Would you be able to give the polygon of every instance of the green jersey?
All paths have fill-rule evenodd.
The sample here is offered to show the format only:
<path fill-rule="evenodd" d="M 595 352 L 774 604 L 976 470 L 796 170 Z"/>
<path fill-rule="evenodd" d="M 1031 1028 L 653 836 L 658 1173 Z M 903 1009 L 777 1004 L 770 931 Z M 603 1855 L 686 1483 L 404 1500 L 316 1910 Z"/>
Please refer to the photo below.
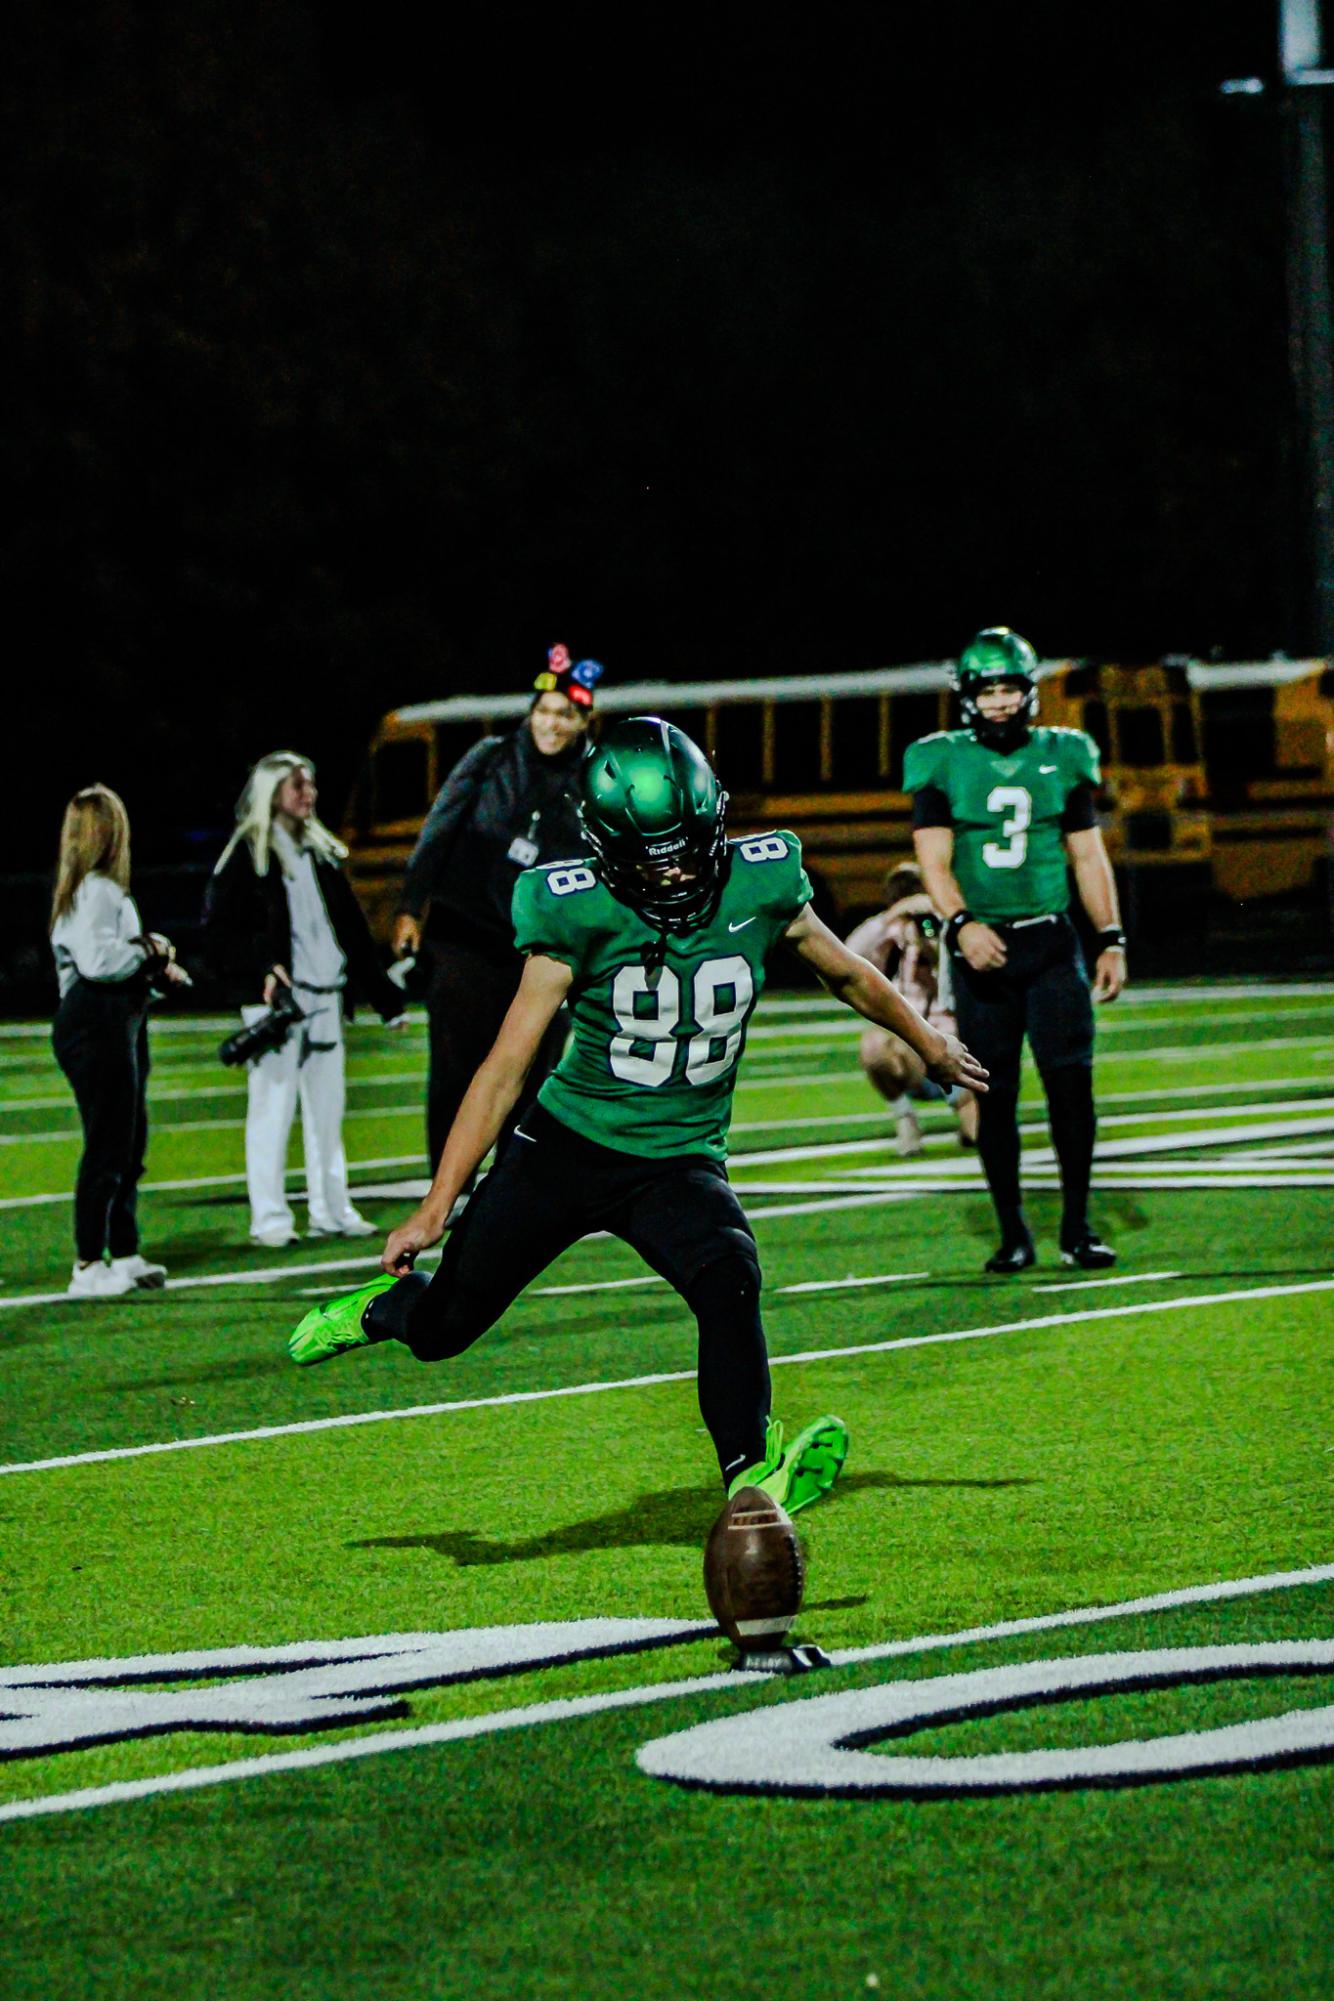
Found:
<path fill-rule="evenodd" d="M 904 761 L 904 789 L 915 794 L 931 787 L 946 797 L 954 835 L 953 870 L 969 910 L 983 921 L 1013 921 L 1066 911 L 1069 899 L 1064 827 L 1070 795 L 1080 787 L 1096 787 L 1100 781 L 1099 755 L 1093 740 L 1081 730 L 1037 726 L 1023 745 L 1007 754 L 986 746 L 967 729 L 936 733 L 909 745 Z"/>
<path fill-rule="evenodd" d="M 540 1089 L 539 1100 L 560 1121 L 595 1142 L 632 1154 L 660 1157 L 695 1154 L 724 1159 L 736 1071 L 751 1016 L 764 985 L 766 962 L 778 939 L 812 897 L 797 837 L 778 831 L 731 842 L 722 896 L 711 919 L 684 936 L 668 935 L 664 959 L 658 930 L 612 894 L 586 861 L 567 862 L 528 870 L 517 879 L 512 906 L 516 944 L 522 953 L 547 955 L 568 964 L 575 974 L 569 997 L 573 1033 L 562 1060 Z"/>

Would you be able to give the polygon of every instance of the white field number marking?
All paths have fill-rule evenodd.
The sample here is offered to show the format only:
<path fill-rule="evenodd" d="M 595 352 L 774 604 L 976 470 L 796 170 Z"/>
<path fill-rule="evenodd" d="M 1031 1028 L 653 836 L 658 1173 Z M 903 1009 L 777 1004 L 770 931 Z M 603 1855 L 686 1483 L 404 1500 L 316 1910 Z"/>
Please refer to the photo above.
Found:
<path fill-rule="evenodd" d="M 1310 1708 L 1208 1732 L 1070 1749 L 952 1758 L 877 1757 L 860 1749 L 867 1741 L 977 1714 L 1135 1688 L 1334 1670 L 1334 1641 L 1301 1641 L 1076 1656 L 896 1682 L 858 1691 L 793 1698 L 658 1739 L 639 1751 L 636 1763 L 650 1775 L 719 1791 L 740 1789 L 782 1793 L 988 1793 L 1162 1780 L 1323 1759 L 1334 1745 L 1334 1706 Z M 388 1719 L 413 1689 L 716 1638 L 711 1628 L 678 1620 L 597 1619 L 30 1665 L 0 1669 L 0 1752 L 14 1760 L 187 1730 L 290 1734 Z M 91 1808 L 488 1735 L 677 1698 L 764 1688 L 756 1675 L 716 1671 L 322 1744 L 11 1801 L 0 1806 L 0 1822 Z M 841 1667 L 1331 1581 L 1334 1565 L 1194 1586 L 1149 1597 L 847 1650 L 833 1659 Z"/>
<path fill-rule="evenodd" d="M 789 1795 L 920 1796 L 988 1795 L 1084 1786 L 1157 1782 L 1320 1758 L 1334 1749 L 1334 1703 L 1210 1730 L 1059 1749 L 952 1756 L 881 1755 L 862 1747 L 891 1735 L 896 1738 L 985 1714 L 1084 1697 L 1245 1677 L 1334 1671 L 1334 1640 L 1125 1652 L 1027 1662 L 950 1675 L 897 1681 L 870 1689 L 820 1696 L 710 1722 L 648 1744 L 636 1756 L 641 1769 L 652 1776 L 704 1789 Z"/>

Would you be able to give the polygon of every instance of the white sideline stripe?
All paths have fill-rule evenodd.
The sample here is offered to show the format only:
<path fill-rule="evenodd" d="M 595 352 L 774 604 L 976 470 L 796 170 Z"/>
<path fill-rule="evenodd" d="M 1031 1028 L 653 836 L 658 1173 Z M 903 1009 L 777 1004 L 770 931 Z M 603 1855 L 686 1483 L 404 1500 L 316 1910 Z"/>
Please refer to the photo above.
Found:
<path fill-rule="evenodd" d="M 1184 1274 L 1179 1271 L 1161 1271 L 1128 1274 L 1094 1279 L 1089 1278 L 1034 1285 L 1030 1290 L 1043 1293 L 1091 1289 L 1101 1287 L 1156 1282 L 1180 1279 Z"/>
<path fill-rule="evenodd" d="M 1334 1185 L 1334 1167 L 1327 1172 L 1280 1170 L 1268 1173 L 1197 1170 L 1191 1162 L 1172 1170 L 1149 1173 L 1130 1163 L 1114 1163 L 1092 1176 L 1093 1188 L 1180 1192 L 1200 1188 L 1269 1190 L 1287 1187 L 1323 1187 Z M 978 1195 L 987 1189 L 980 1168 L 972 1168 L 972 1177 L 898 1179 L 880 1184 L 887 1198 L 914 1199 L 924 1196 Z M 750 1208 L 750 1197 L 778 1194 L 798 1188 L 810 1194 L 836 1195 L 866 1184 L 851 1180 L 759 1180 L 752 1182 L 734 1181 L 737 1193 L 747 1199 L 748 1212 L 753 1216 L 776 1212 Z M 1024 1164 L 1024 1184 L 1040 1188 L 1059 1187 L 1059 1172 L 1053 1163 L 1033 1169 Z M 875 1171 L 856 1169 L 848 1172 L 870 1176 Z"/>
<path fill-rule="evenodd" d="M 735 1122 L 729 1128 L 732 1135 L 774 1131 L 793 1131 L 831 1125 L 889 1124 L 890 1112 L 886 1105 L 877 1110 L 856 1112 L 834 1111 L 824 1114 Z M 245 1119 L 205 1119 L 159 1123 L 154 1130 L 154 1140 L 160 1143 L 182 1134 L 210 1131 L 237 1131 L 245 1129 Z M 1200 1110 L 1187 1107 L 1154 1112 L 1112 1114 L 1100 1118 L 1100 1125 L 1110 1127 L 1186 1121 L 1200 1118 Z M 82 1142 L 81 1129 L 68 1128 L 51 1131 L 0 1135 L 0 1147 Z M 421 1104 L 415 1102 L 405 1105 L 381 1106 L 344 1111 L 344 1122 L 423 1116 Z M 1275 1109 L 1261 1098 L 1252 1105 L 1232 1107 L 1234 1114 L 1261 1116 Z M 1334 1099 L 1314 1098 L 1303 1102 L 1310 1111 L 1334 1109 Z M 1046 1130 L 1045 1118 L 1020 1125 L 1020 1132 Z M 1134 1093 L 1103 1096 L 1102 1102 L 1121 1101 Z M 1233 1086 L 1234 1090 L 1254 1088 L 1249 1086 Z M 1317 1080 L 1307 1082 L 1308 1090 Z"/>
<path fill-rule="evenodd" d="M 303 1264 L 293 1263 L 168 1280 L 160 1290 L 180 1290 L 236 1284 L 255 1284 L 319 1273 L 353 1270 L 379 1264 L 378 1254 L 354 1258 Z M 750 1212 L 754 1221 L 865 1206 L 874 1206 L 904 1199 L 898 1190 L 849 1191 L 841 1183 L 835 1192 L 843 1199 L 774 1203 Z M 0 1309 L 69 1302 L 64 1289 L 45 1293 L 0 1296 Z M 803 1183 L 780 1183 L 773 1192 L 783 1194 L 808 1191 Z M 593 1232 L 585 1241 L 606 1236 L 606 1232 Z M 357 1188 L 352 1192 L 366 1195 L 376 1191 Z M 524 1288 L 550 1291 L 562 1288 Z M 136 1295 L 117 1295 L 126 1301 Z M 645 1279 L 618 1283 L 645 1283 Z"/>
<path fill-rule="evenodd" d="M 248 1430 L 51 1457 L 43 1460 L 0 1465 L 0 1476 L 44 1471 L 391 1421 L 615 1392 L 696 1380 L 694 1368 L 615 1380 L 591 1382 L 385 1410 L 346 1414 Z M 1090 1309 L 980 1327 L 769 1357 L 771 1367 L 802 1365 L 927 1346 L 961 1342 L 1064 1325 L 1166 1311 L 1187 1310 L 1260 1299 L 1334 1291 L 1334 1278 Z"/>
<path fill-rule="evenodd" d="M 1202 1136 L 1189 1135 L 1179 1139 L 1112 1142 L 1098 1148 L 1095 1157 L 1103 1162 L 1119 1153 L 1144 1153 L 1200 1145 L 1232 1143 L 1232 1138 L 1249 1139 L 1292 1136 L 1334 1130 L 1334 1121 L 1282 1121 L 1233 1129 L 1203 1129 Z M 766 1165 L 877 1150 L 886 1143 L 879 1139 L 821 1144 L 803 1148 L 760 1150 L 734 1156 L 733 1166 Z M 243 1171 L 216 1175 L 140 1183 L 143 1193 L 182 1192 L 198 1188 L 242 1185 L 246 1179 Z M 70 1190 L 0 1198 L 0 1210 L 73 1202 Z M 352 1161 L 348 1164 L 353 1172 L 417 1166 L 421 1155 L 413 1154 Z M 1227 1045 L 1215 1045 L 1198 1053 L 1214 1057 Z M 304 1200 L 304 1194 L 297 1190 L 293 1199 Z M 302 1170 L 287 1169 L 289 1176 Z M 1252 1049 L 1260 1044 L 1238 1045 Z"/>
<path fill-rule="evenodd" d="M 165 1035 L 184 1036 L 210 1034 L 236 1027 L 238 1023 L 238 1013 L 230 1013 L 214 1015 L 154 1017 L 150 1029 L 154 1036 Z M 50 1037 L 52 1024 L 46 1020 L 9 1024 L 0 1031 L 0 1044 L 12 1040 L 21 1040 Z M 426 1029 L 425 1008 L 409 1001 L 405 1008 L 410 1025 Z M 356 1036 L 380 1031 L 380 1023 L 363 1020 L 346 1024 L 349 1034 Z"/>
<path fill-rule="evenodd" d="M 153 1134 L 154 1140 L 160 1142 L 179 1134 L 207 1131 L 239 1131 L 245 1128 L 245 1119 L 202 1119 L 185 1121 L 161 1121 L 156 1124 Z M 423 1103 L 414 1102 L 409 1104 L 343 1110 L 343 1124 L 351 1121 L 423 1116 Z M 81 1141 L 83 1137 L 80 1129 L 68 1128 L 49 1132 L 4 1135 L 0 1136 L 0 1146 Z"/>
<path fill-rule="evenodd" d="M 929 1278 L 930 1272 L 923 1270 L 862 1277 L 850 1277 L 834 1280 L 801 1282 L 776 1288 L 777 1292 L 789 1294 L 803 1294 L 875 1286 Z"/>
<path fill-rule="evenodd" d="M 154 1106 L 163 1103 L 216 1098 L 245 1098 L 248 1088 L 243 1084 L 201 1085 L 177 1088 L 150 1089 L 148 1102 L 150 1113 Z M 426 1074 L 424 1067 L 416 1070 L 348 1075 L 345 1080 L 348 1089 L 382 1088 L 389 1085 L 414 1084 L 424 1086 Z M 42 1109 L 70 1109 L 71 1092 L 43 1097 L 16 1096 L 0 1102 L 0 1111 Z"/>
<path fill-rule="evenodd" d="M 659 1702 L 681 1696 L 757 1687 L 756 1676 L 736 1669 L 671 1682 L 535 1703 L 472 1717 L 326 1744 L 13 1801 L 0 1806 L 0 1821 L 14 1821 L 120 1804 L 167 1793 L 190 1791 L 278 1773 L 303 1770 Z M 1334 1578 L 1334 1564 L 1170 1590 L 1110 1605 L 1088 1607 L 833 1652 L 830 1663 L 838 1667 L 1096 1623 L 1286 1589 L 1314 1586 Z"/>
<path fill-rule="evenodd" d="M 1269 1138 L 1299 1138 L 1311 1134 L 1334 1132 L 1334 1117 L 1300 1117 L 1229 1126 L 1203 1127 L 1184 1133 L 1112 1141 L 1095 1147 L 1095 1164 L 1125 1157 L 1210 1147 Z M 883 1152 L 887 1141 L 880 1137 L 872 1139 L 815 1143 L 796 1147 L 754 1150 L 733 1156 L 732 1168 L 767 1166 Z M 940 1164 L 954 1173 L 963 1173 L 974 1167 L 970 1160 L 953 1160 Z M 1049 1149 L 1035 1149 L 1031 1155 L 1031 1165 L 1043 1164 L 1054 1157 Z M 920 1169 L 885 1164 L 882 1171 L 887 1175 L 920 1173 Z M 1030 1164 L 1030 1157 L 1025 1157 L 1025 1170 Z"/>
<path fill-rule="evenodd" d="M 182 1178 L 139 1183 L 139 1193 L 183 1192 L 201 1188 L 244 1185 L 246 1177 L 242 1170 L 195 1178 Z M 354 1172 L 420 1166 L 421 1155 L 419 1151 L 414 1154 L 349 1161 L 349 1171 Z M 72 1190 L 23 1196 L 0 1198 L 0 1210 L 73 1201 Z M 291 1191 L 292 1200 L 307 1200 L 304 1188 Z M 302 1173 L 302 1169 L 293 1167 L 286 1170 L 286 1178 Z"/>

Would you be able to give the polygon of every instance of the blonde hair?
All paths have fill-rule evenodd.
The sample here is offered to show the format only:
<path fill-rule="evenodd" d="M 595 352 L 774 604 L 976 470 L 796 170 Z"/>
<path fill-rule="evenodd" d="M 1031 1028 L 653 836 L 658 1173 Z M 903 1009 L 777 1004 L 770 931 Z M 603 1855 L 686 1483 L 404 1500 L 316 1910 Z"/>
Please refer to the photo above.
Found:
<path fill-rule="evenodd" d="M 264 877 L 268 871 L 275 797 L 284 780 L 303 768 L 314 774 L 313 760 L 291 751 L 279 751 L 262 757 L 251 771 L 236 807 L 236 826 L 213 871 L 219 874 L 238 845 L 243 841 L 248 845 L 256 874 Z M 312 814 L 302 830 L 301 844 L 321 860 L 337 864 L 347 858 L 348 848 Z"/>
<path fill-rule="evenodd" d="M 90 873 L 99 873 L 112 879 L 123 891 L 128 891 L 130 876 L 130 833 L 128 815 L 121 797 L 100 782 L 79 790 L 66 806 L 61 827 L 56 878 L 50 917 L 50 928 L 69 913 L 82 882 Z"/>

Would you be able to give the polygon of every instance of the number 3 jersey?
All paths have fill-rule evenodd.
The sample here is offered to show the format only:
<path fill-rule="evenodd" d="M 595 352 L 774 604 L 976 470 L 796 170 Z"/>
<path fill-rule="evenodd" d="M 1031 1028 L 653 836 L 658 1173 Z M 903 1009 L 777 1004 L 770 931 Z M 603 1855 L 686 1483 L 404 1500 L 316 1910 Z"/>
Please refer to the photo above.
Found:
<path fill-rule="evenodd" d="M 909 745 L 904 760 L 904 789 L 917 796 L 916 825 L 949 824 L 954 832 L 953 870 L 969 910 L 983 920 L 1002 922 L 1065 912 L 1069 899 L 1064 833 L 1093 824 L 1090 796 L 1100 781 L 1099 755 L 1093 740 L 1081 730 L 1038 726 L 1022 746 L 1006 754 L 985 745 L 968 730 L 941 731 Z"/>
<path fill-rule="evenodd" d="M 515 884 L 512 907 L 516 944 L 521 953 L 549 955 L 573 968 L 569 998 L 573 1033 L 563 1058 L 540 1090 L 539 1101 L 558 1119 L 587 1138 L 624 1152 L 655 1157 L 696 1154 L 724 1159 L 735 1077 L 749 1021 L 764 985 L 766 961 L 779 938 L 812 897 L 798 839 L 787 831 L 730 841 L 723 890 L 713 917 L 688 934 L 663 936 L 654 926 L 612 895 L 590 865 L 574 861 L 528 870 Z"/>

